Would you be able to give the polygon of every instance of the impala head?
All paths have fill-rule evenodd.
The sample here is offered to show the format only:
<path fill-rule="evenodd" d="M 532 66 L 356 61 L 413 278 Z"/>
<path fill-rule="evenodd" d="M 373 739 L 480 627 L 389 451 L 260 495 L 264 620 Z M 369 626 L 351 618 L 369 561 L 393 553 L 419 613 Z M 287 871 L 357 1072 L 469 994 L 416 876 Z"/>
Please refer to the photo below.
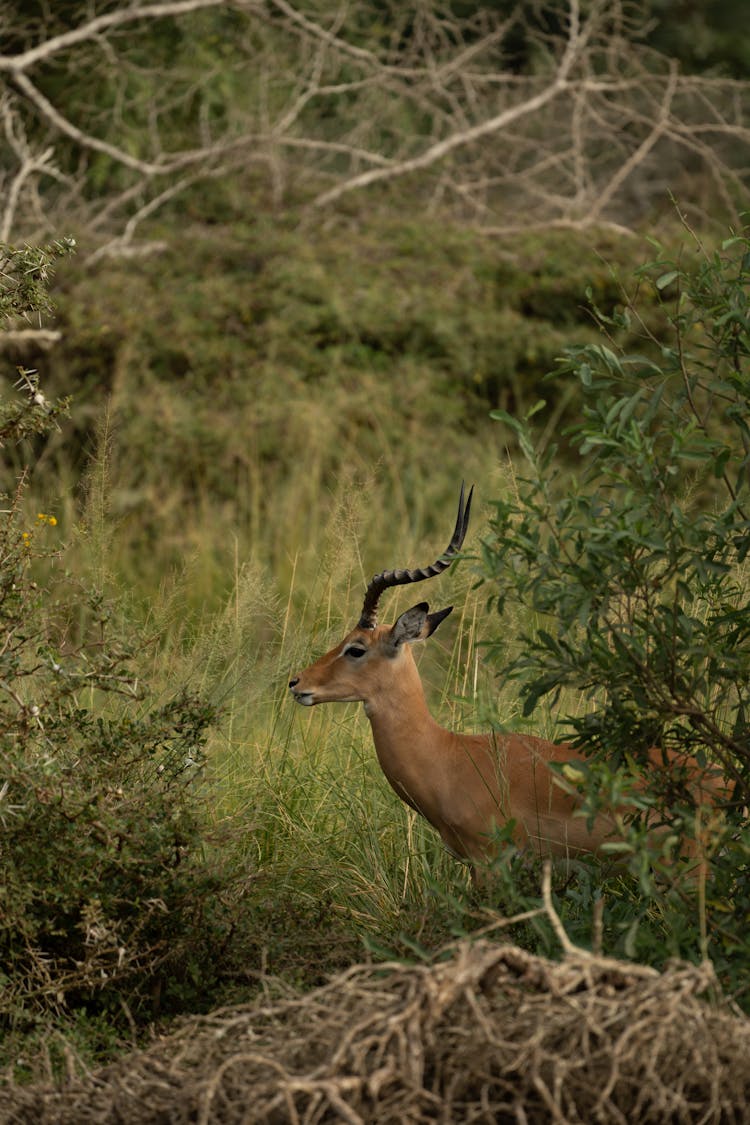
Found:
<path fill-rule="evenodd" d="M 423 581 L 436 576 L 446 569 L 463 544 L 468 526 L 473 488 L 464 504 L 464 487 L 462 483 L 456 525 L 451 540 L 444 554 L 430 566 L 414 570 L 385 571 L 373 577 L 367 588 L 359 621 L 353 630 L 336 646 L 290 681 L 289 686 L 296 701 L 307 706 L 325 702 L 368 701 L 387 688 L 388 681 L 396 674 L 401 676 L 412 661 L 410 647 L 411 643 L 428 638 L 449 614 L 453 607 L 430 614 L 427 602 L 419 603 L 404 612 L 392 626 L 377 625 L 377 607 L 381 595 L 387 588 Z"/>

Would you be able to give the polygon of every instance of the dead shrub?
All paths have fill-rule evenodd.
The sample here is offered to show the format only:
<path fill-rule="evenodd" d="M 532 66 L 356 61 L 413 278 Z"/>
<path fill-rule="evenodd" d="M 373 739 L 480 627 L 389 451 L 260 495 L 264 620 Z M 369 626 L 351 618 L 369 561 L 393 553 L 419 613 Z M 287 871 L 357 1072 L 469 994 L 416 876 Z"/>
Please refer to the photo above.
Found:
<path fill-rule="evenodd" d="M 62 1088 L 14 1088 L 1 1095 L 2 1121 L 90 1125 L 137 1122 L 141 1125 L 278 1122 L 313 1123 L 339 1121 L 354 1123 L 461 1122 L 654 1123 L 742 1122 L 750 1092 L 750 1023 L 718 996 L 712 966 L 677 965 L 660 974 L 651 969 L 572 950 L 557 964 L 508 944 L 461 943 L 448 960 L 432 965 L 356 965 L 309 995 L 262 1000 L 187 1021 L 173 1034 L 97 1073 L 70 1081 Z"/>

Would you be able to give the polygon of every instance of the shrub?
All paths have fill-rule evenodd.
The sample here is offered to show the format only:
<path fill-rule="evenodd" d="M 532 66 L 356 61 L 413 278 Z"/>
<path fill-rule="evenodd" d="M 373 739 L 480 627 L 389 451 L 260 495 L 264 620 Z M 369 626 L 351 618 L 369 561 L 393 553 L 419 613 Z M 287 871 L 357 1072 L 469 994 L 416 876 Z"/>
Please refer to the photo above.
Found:
<path fill-rule="evenodd" d="M 203 812 L 200 782 L 206 732 L 215 715 L 207 701 L 177 689 L 170 698 L 159 698 L 140 680 L 138 655 L 144 640 L 134 635 L 102 593 L 66 576 L 47 588 L 38 573 L 42 558 L 47 572 L 60 566 L 57 519 L 47 511 L 29 515 L 24 508 L 26 472 L 0 512 L 0 1019 L 23 1023 L 42 1012 L 83 1004 L 92 1010 L 126 1001 L 135 1014 L 164 975 L 202 956 L 204 969 L 214 959 L 224 924 L 216 898 L 231 876 L 212 871 L 202 855 L 201 826 Z M 63 245 L 47 248 L 4 252 L 4 291 L 0 313 L 7 317 L 45 309 L 45 281 Z M 46 401 L 35 372 L 21 371 L 16 396 L 0 406 L 0 439 L 4 442 L 47 432 L 66 411 L 67 403 Z"/>
<path fill-rule="evenodd" d="M 581 414 L 568 435 L 577 458 L 571 482 L 565 481 L 554 450 L 534 440 L 531 423 L 497 410 L 494 416 L 514 430 L 528 467 L 513 499 L 495 501 L 491 535 L 484 545 L 482 567 L 499 614 L 521 606 L 529 623 L 513 654 L 500 639 L 490 649 L 507 676 L 519 678 L 524 711 L 528 716 L 544 696 L 556 701 L 581 692 L 588 706 L 567 718 L 574 741 L 591 758 L 585 787 L 588 809 L 617 800 L 631 807 L 630 836 L 624 851 L 638 880 L 636 898 L 622 914 L 622 930 L 632 933 L 632 918 L 650 919 L 651 935 L 638 952 L 649 957 L 709 948 L 717 959 L 748 953 L 744 919 L 750 899 L 747 877 L 750 836 L 744 817 L 750 794 L 750 588 L 747 559 L 750 545 L 750 241 L 746 232 L 728 238 L 716 253 L 697 243 L 695 259 L 658 257 L 639 270 L 637 295 L 609 316 L 594 309 L 602 342 L 570 349 L 554 377 L 578 381 Z M 660 864 L 645 830 L 645 816 L 657 815 L 672 828 L 671 844 L 698 830 L 712 857 L 708 899 L 691 914 L 682 889 L 657 879 Z M 693 754 L 706 771 L 721 772 L 735 787 L 724 818 L 709 826 L 696 820 L 696 793 L 673 771 L 649 771 L 647 751 L 653 746 Z M 639 313 L 640 298 L 648 300 L 652 322 L 654 296 L 660 303 L 665 321 L 658 340 Z M 622 331 L 643 335 L 643 349 L 637 354 L 619 347 Z M 647 796 L 636 795 L 628 778 L 639 773 L 650 782 Z"/>

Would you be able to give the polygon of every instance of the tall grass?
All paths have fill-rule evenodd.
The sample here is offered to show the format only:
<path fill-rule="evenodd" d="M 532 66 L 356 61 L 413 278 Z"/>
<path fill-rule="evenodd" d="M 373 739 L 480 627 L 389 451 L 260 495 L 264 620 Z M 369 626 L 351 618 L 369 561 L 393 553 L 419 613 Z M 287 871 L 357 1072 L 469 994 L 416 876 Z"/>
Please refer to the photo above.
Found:
<path fill-rule="evenodd" d="M 130 588 L 117 563 L 133 530 L 112 516 L 111 441 L 103 436 L 86 482 L 81 513 L 66 556 L 68 565 L 108 588 L 125 614 L 139 619 L 146 642 L 141 657 L 143 675 L 167 696 L 179 683 L 198 690 L 219 706 L 220 718 L 208 746 L 211 813 L 206 829 L 207 849 L 223 849 L 222 861 L 245 873 L 249 915 L 264 934 L 260 954 L 271 968 L 284 969 L 290 957 L 291 929 L 299 945 L 337 931 L 350 956 L 361 955 L 365 946 L 404 949 L 403 940 L 431 947 L 462 927 L 469 873 L 444 851 L 434 830 L 408 810 L 389 787 L 378 766 L 368 722 L 360 705 L 335 704 L 305 710 L 292 703 L 288 679 L 343 636 L 357 619 L 367 578 L 382 567 L 426 564 L 441 555 L 453 528 L 460 476 L 440 483 L 450 502 L 429 512 L 430 532 L 424 497 L 394 493 L 392 470 L 335 480 L 320 499 L 315 538 L 300 537 L 295 478 L 290 480 L 250 551 L 228 515 L 216 512 L 201 526 L 202 512 L 186 513 L 183 531 L 193 548 L 148 598 Z M 383 599 L 381 619 L 392 620 L 411 603 L 427 597 L 437 609 L 453 603 L 453 616 L 417 653 L 431 708 L 444 726 L 476 730 L 489 690 L 481 658 L 486 592 L 475 589 L 470 559 L 417 590 L 394 590 Z M 481 486 L 465 551 L 470 554 L 483 530 Z M 264 560 L 278 559 L 279 542 L 288 544 L 287 566 L 277 568 Z M 310 503 L 308 493 L 300 489 L 298 505 Z M 211 542 L 218 533 L 223 541 L 221 552 Z M 195 592 L 210 587 L 202 605 Z M 315 947 L 319 968 L 328 962 Z"/>
<path fill-rule="evenodd" d="M 272 874 L 275 885 L 312 898 L 326 899 L 363 934 L 380 935 L 399 931 L 403 911 L 424 907 L 426 890 L 432 880 L 455 890 L 466 885 L 466 872 L 444 853 L 432 829 L 420 822 L 393 794 L 378 767 L 368 723 L 359 704 L 333 705 L 307 710 L 294 706 L 287 688 L 289 677 L 336 641 L 355 623 L 361 606 L 364 573 L 385 566 L 426 563 L 442 553 L 454 516 L 447 511 L 441 539 L 430 538 L 415 550 L 412 533 L 395 519 L 387 555 L 376 554 L 368 568 L 359 538 L 364 509 L 384 502 L 372 486 L 332 508 L 315 569 L 299 556 L 286 597 L 256 566 L 236 564 L 233 585 L 221 609 L 207 616 L 189 637 L 178 630 L 166 634 L 159 658 L 171 675 L 191 678 L 222 702 L 223 720 L 211 748 L 217 820 L 247 826 L 237 841 L 250 870 Z M 446 626 L 421 652 L 422 673 L 434 711 L 446 725 L 471 726 L 478 695 L 481 594 L 470 589 L 471 578 L 467 564 L 419 592 L 440 606 L 455 602 L 454 626 Z M 383 607 L 383 619 L 392 619 L 414 599 L 414 592 L 393 592 Z M 163 603 L 167 621 L 176 619 L 168 596 Z"/>
<path fill-rule="evenodd" d="M 50 473 L 43 477 L 46 494 L 29 498 L 30 506 L 56 512 L 61 540 L 67 543 L 63 562 L 73 572 L 111 591 L 126 616 L 139 622 L 145 639 L 141 673 L 167 695 L 178 683 L 200 690 L 220 706 L 221 719 L 209 743 L 212 822 L 207 825 L 207 847 L 224 849 L 227 861 L 247 872 L 248 902 L 325 904 L 356 938 L 387 942 L 406 932 L 428 943 L 462 923 L 467 871 L 444 852 L 434 831 L 410 812 L 386 785 L 361 706 L 331 705 L 309 711 L 294 706 L 287 688 L 289 678 L 342 636 L 356 620 L 368 577 L 385 567 L 425 565 L 443 552 L 453 525 L 459 486 L 462 479 L 477 486 L 473 521 L 465 548 L 469 555 L 482 537 L 483 504 L 513 485 L 500 428 L 481 415 L 470 417 L 455 388 L 423 363 L 401 358 L 383 394 L 380 373 L 360 368 L 357 373 L 334 351 L 320 357 L 321 371 L 292 371 L 288 356 L 269 355 L 247 374 L 233 352 L 223 379 L 206 360 L 186 392 L 176 379 L 159 378 L 158 356 L 142 342 L 119 351 L 109 407 L 89 442 L 93 457 L 77 494 L 64 448 L 48 452 L 59 460 L 60 495 L 51 495 Z M 487 674 L 481 651 L 495 624 L 486 616 L 486 590 L 475 590 L 470 560 L 415 591 L 393 591 L 383 600 L 383 620 L 392 620 L 411 603 L 426 597 L 436 608 L 454 604 L 454 613 L 418 657 L 433 713 L 445 725 L 462 731 L 485 728 L 498 720 L 511 729 L 520 725 L 514 692 L 498 677 Z M 205 393 L 198 394 L 198 373 L 206 379 Z M 393 408 L 393 388 L 398 383 L 399 407 Z M 140 340 L 138 323 L 132 325 L 132 340 Z"/>
<path fill-rule="evenodd" d="M 378 766 L 368 722 L 359 704 L 332 704 L 308 710 L 295 706 L 288 690 L 289 677 L 341 638 L 357 619 L 367 578 L 380 568 L 426 564 L 441 555 L 453 527 L 460 475 L 444 471 L 415 492 L 394 488 L 396 465 L 333 479 L 317 498 L 314 521 L 307 510 L 312 501 L 303 463 L 292 467 L 251 547 L 225 508 L 185 513 L 183 562 L 161 578 L 154 594 L 145 598 L 118 569 L 118 560 L 134 550 L 132 527 L 112 515 L 112 491 L 117 488 L 110 428 L 104 423 L 85 483 L 82 507 L 67 555 L 69 563 L 115 593 L 127 613 L 139 617 L 148 643 L 143 652 L 143 674 L 166 695 L 178 683 L 196 689 L 219 705 L 221 718 L 209 741 L 212 821 L 206 826 L 207 846 L 226 849 L 226 861 L 246 871 L 248 892 L 280 905 L 279 927 L 290 902 L 307 905 L 313 918 L 320 902 L 357 940 L 387 945 L 407 938 L 434 945 L 466 923 L 468 872 L 443 849 L 436 832 L 406 807 L 390 789 Z M 430 705 L 441 724 L 459 730 L 486 729 L 492 721 L 513 730 L 523 726 L 513 688 L 484 666 L 482 646 L 495 627 L 486 610 L 487 588 L 476 588 L 470 557 L 423 587 L 388 591 L 381 607 L 382 620 L 392 620 L 411 603 L 426 597 L 436 609 L 453 604 L 454 613 L 435 636 L 415 649 Z M 465 453 L 477 486 L 473 518 L 464 551 L 469 557 L 478 546 L 484 523 L 483 502 L 514 483 L 489 440 L 484 448 L 473 445 Z M 428 496 L 448 495 L 448 502 L 428 509 Z M 556 734 L 551 716 L 537 732 Z"/>

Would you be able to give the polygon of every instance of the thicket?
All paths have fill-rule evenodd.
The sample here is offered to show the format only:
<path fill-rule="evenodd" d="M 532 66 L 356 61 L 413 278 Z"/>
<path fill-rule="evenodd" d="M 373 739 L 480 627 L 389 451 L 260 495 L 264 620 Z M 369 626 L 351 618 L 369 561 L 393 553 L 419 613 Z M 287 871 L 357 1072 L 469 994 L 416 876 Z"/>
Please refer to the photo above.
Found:
<path fill-rule="evenodd" d="M 168 693 L 143 679 L 143 649 L 154 642 L 131 627 L 104 587 L 65 571 L 65 551 L 55 510 L 29 511 L 28 484 L 34 457 L 0 510 L 0 1027 L 30 1031 L 52 1014 L 108 1012 L 116 1022 L 132 1021 L 157 1013 L 162 985 L 169 1002 L 205 983 L 231 930 L 231 865 L 219 865 L 204 854 L 205 742 L 216 711 L 210 702 L 174 683 Z M 65 244 L 3 252 L 0 317 L 38 315 L 46 309 L 49 276 Z M 10 445 L 65 425 L 66 401 L 46 399 L 36 371 L 20 369 L 15 393 L 5 398 L 0 413 L 0 442 Z"/>
<path fill-rule="evenodd" d="M 725 4 L 721 21 L 691 6 L 688 16 L 656 0 L 584 4 L 576 0 L 548 0 L 532 5 L 435 2 L 429 5 L 353 0 L 343 12 L 333 3 L 274 2 L 250 6 L 207 0 L 170 4 L 57 3 L 6 4 L 0 70 L 4 148 L 0 240 L 37 239 L 74 221 L 91 259 L 144 254 L 163 247 L 152 225 L 157 214 L 178 222 L 185 208 L 199 209 L 207 222 L 240 221 L 252 210 L 277 215 L 303 210 L 309 222 L 368 223 L 374 212 L 401 212 L 406 197 L 415 209 L 464 223 L 492 237 L 535 228 L 630 231 L 668 215 L 671 191 L 681 196 L 694 221 L 711 222 L 718 211 L 734 218 L 747 202 L 747 86 L 709 67 L 697 77 L 690 73 L 703 49 L 707 62 L 722 61 L 741 77 L 747 64 L 741 37 L 731 34 L 735 4 Z M 673 54 L 655 48 L 659 32 Z"/>
<path fill-rule="evenodd" d="M 507 678 L 519 681 L 524 714 L 531 715 L 541 700 L 582 699 L 578 712 L 565 719 L 572 740 L 589 755 L 587 768 L 560 779 L 584 792 L 586 810 L 621 806 L 627 826 L 626 843 L 608 845 L 636 877 L 629 896 L 611 899 L 608 925 L 627 951 L 652 961 L 664 954 L 710 955 L 738 988 L 747 967 L 750 836 L 746 816 L 750 793 L 750 582 L 750 239 L 745 229 L 711 251 L 697 241 L 675 260 L 662 251 L 639 271 L 637 286 L 612 313 L 593 306 L 601 342 L 569 349 L 551 378 L 577 381 L 581 416 L 566 430 L 574 461 L 564 478 L 555 443 L 540 443 L 532 423 L 499 411 L 494 416 L 514 432 L 526 464 L 514 496 L 494 502 L 490 536 L 483 546 L 482 568 L 500 616 L 522 612 L 518 644 L 511 652 L 504 638 L 489 642 L 489 653 Z M 665 759 L 661 769 L 649 764 L 651 747 L 693 756 L 706 775 L 725 778 L 731 788 L 717 809 L 705 809 L 693 777 Z M 710 861 L 707 884 L 674 879 L 676 857 L 685 838 L 695 838 Z M 659 303 L 668 332 L 657 341 L 641 314 L 642 301 Z M 642 336 L 643 348 L 623 347 L 623 332 Z M 667 830 L 655 843 L 653 826 Z"/>
<path fill-rule="evenodd" d="M 750 1087 L 750 1025 L 728 1001 L 711 997 L 717 984 L 710 965 L 672 965 L 667 973 L 569 948 L 563 960 L 545 960 L 511 943 L 480 941 L 459 943 L 433 964 L 356 965 L 306 995 L 269 996 L 186 1021 L 168 1035 L 97 1073 L 85 1075 L 56 1089 L 50 1084 L 12 1091 L 7 1099 L 10 1119 L 44 1125 L 101 1125 L 114 1119 L 148 1125 L 196 1120 L 217 1125 L 257 1125 L 268 1122 L 366 1121 L 371 1125 L 431 1125 L 433 1121 L 532 1122 L 638 1122 L 642 1125 L 744 1120 Z"/>

